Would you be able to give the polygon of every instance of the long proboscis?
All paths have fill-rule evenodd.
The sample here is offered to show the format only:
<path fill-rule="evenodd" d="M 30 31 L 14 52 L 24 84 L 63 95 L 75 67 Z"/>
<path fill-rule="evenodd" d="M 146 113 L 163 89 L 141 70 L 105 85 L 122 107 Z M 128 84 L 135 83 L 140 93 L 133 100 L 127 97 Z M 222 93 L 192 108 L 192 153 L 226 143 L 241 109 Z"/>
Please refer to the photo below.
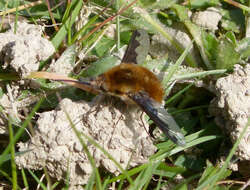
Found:
<path fill-rule="evenodd" d="M 92 85 L 91 84 L 90 82 L 86 81 L 79 81 L 73 78 L 69 77 L 54 73 L 44 72 L 32 72 L 27 78 L 31 79 L 32 78 L 49 79 L 51 80 L 63 82 L 67 84 L 83 90 L 94 94 L 98 94 L 100 93 L 98 89 Z"/>

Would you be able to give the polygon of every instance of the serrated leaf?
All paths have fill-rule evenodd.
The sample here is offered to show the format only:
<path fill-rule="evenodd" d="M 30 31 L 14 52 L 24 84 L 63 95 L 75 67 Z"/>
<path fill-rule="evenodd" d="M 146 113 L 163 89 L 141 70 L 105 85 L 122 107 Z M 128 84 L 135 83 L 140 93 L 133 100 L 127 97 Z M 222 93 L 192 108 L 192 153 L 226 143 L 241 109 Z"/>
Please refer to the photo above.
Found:
<path fill-rule="evenodd" d="M 225 38 L 224 38 L 220 40 L 220 43 L 217 50 L 216 55 L 216 69 L 233 69 L 233 66 L 240 61 L 240 55 L 235 49 L 235 47 L 232 42 Z"/>
<path fill-rule="evenodd" d="M 238 45 L 237 44 L 237 40 L 235 35 L 231 30 L 229 33 L 228 31 L 225 35 L 225 37 L 231 41 L 234 46 Z"/>
<path fill-rule="evenodd" d="M 210 62 L 213 66 L 214 68 L 215 66 L 216 56 L 217 52 L 216 54 L 219 44 L 218 40 L 217 40 L 215 35 L 211 33 L 208 33 L 204 31 L 202 33 L 202 39 L 205 50 L 205 52 L 207 56 L 210 61 Z"/>

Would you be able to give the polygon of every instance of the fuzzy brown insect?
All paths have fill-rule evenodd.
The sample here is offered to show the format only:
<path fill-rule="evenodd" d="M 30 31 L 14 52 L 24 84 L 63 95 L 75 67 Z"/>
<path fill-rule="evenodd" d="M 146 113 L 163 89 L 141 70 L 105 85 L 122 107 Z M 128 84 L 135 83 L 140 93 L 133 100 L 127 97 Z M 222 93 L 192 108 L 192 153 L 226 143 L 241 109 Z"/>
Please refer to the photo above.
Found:
<path fill-rule="evenodd" d="M 35 72 L 30 74 L 29 78 L 43 78 L 66 82 L 71 85 L 95 94 L 99 94 L 102 93 L 120 97 L 122 100 L 131 102 L 137 104 L 155 123 L 167 137 L 175 143 L 181 146 L 185 146 L 185 139 L 175 121 L 161 104 L 164 96 L 164 91 L 160 81 L 151 71 L 137 64 L 138 62 L 137 58 L 140 56 L 142 51 L 141 46 L 149 47 L 149 39 L 147 33 L 143 30 L 136 30 L 133 34 L 121 64 L 114 67 L 93 79 L 86 81 L 80 81 L 70 78 L 46 72 Z M 142 57 L 146 57 L 146 53 Z M 143 44 L 139 43 L 143 41 Z"/>

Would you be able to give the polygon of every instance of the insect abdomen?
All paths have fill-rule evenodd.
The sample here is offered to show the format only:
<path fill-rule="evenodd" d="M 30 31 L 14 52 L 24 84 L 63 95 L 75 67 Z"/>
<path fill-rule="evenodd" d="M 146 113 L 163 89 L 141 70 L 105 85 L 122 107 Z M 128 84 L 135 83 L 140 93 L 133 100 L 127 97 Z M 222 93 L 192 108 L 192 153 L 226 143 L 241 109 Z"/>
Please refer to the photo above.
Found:
<path fill-rule="evenodd" d="M 105 73 L 104 72 L 105 83 L 107 90 L 115 94 L 120 95 L 126 94 L 130 92 L 136 92 L 143 91 L 147 93 L 152 98 L 157 102 L 161 102 L 163 98 L 164 92 L 160 82 L 156 76 L 150 71 L 142 66 L 130 64 L 120 64 L 120 65 L 113 68 Z"/>

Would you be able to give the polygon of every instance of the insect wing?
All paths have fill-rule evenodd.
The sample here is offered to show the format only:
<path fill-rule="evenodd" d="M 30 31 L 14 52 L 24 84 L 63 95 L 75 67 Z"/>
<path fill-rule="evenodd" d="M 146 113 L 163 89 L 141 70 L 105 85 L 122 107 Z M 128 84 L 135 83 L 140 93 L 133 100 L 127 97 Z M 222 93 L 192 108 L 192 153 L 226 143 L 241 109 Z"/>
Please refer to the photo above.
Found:
<path fill-rule="evenodd" d="M 141 92 L 137 92 L 139 93 L 130 94 L 128 95 L 134 102 L 138 104 L 141 108 L 154 122 L 167 137 L 171 140 L 178 145 L 183 146 L 186 144 L 185 139 L 179 127 L 173 118 L 160 104 L 156 102 L 146 94 Z"/>
<path fill-rule="evenodd" d="M 146 31 L 141 29 L 137 30 L 136 29 L 133 33 L 128 46 L 123 57 L 122 62 L 122 63 L 137 64 L 143 63 L 145 60 L 149 50 L 149 46 L 150 42 L 149 41 L 149 37 Z"/>

